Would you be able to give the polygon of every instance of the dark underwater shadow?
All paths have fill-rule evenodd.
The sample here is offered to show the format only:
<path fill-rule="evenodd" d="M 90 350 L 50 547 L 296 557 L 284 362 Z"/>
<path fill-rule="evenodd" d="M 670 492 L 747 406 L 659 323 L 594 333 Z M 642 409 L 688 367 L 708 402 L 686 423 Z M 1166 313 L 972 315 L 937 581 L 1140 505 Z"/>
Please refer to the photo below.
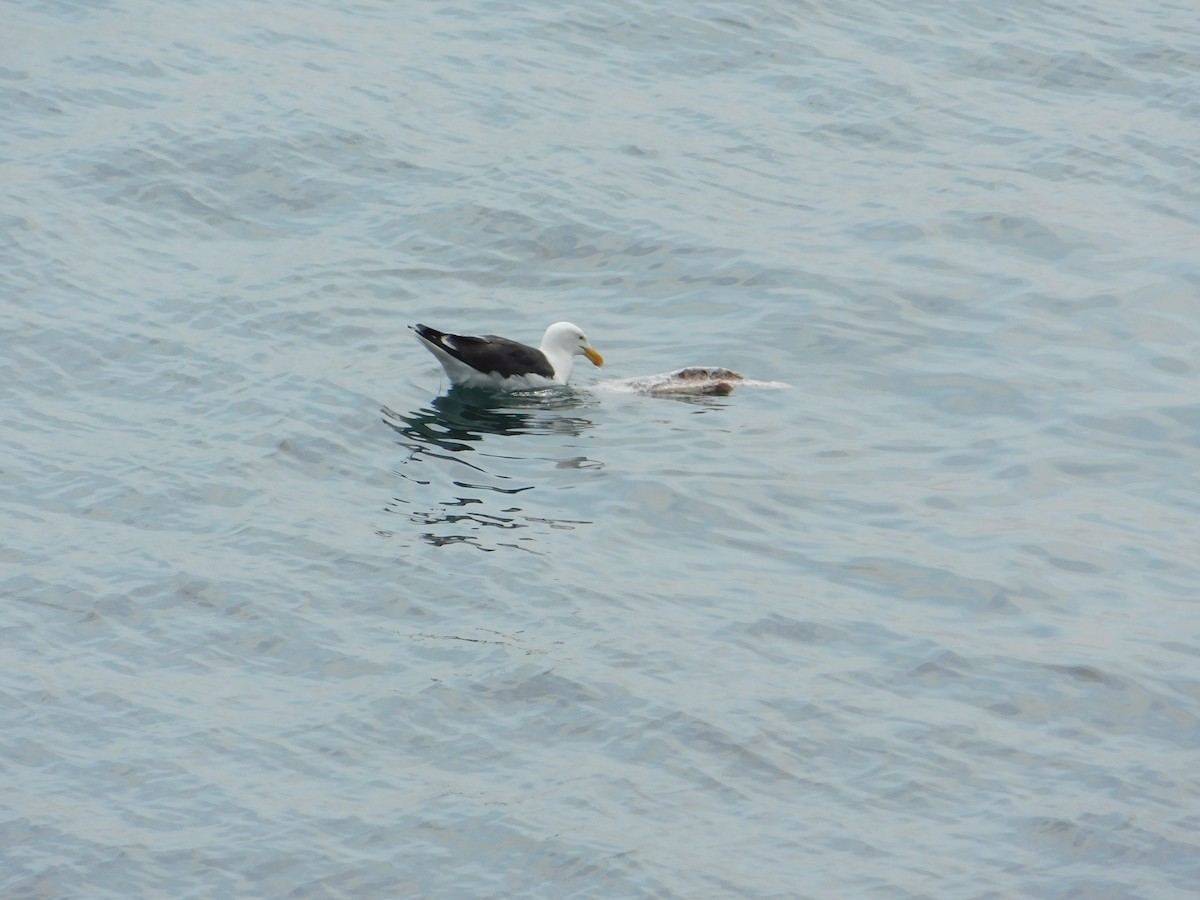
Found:
<path fill-rule="evenodd" d="M 549 389 L 545 391 L 502 394 L 490 391 L 454 387 L 447 393 L 433 398 L 429 407 L 407 413 L 399 413 L 386 407 L 381 410 L 383 422 L 400 436 L 398 443 L 415 451 L 426 451 L 434 447 L 453 452 L 476 449 L 473 444 L 482 443 L 487 437 L 547 433 L 580 435 L 595 424 L 590 419 L 570 413 L 596 405 L 594 400 L 567 389 Z"/>
<path fill-rule="evenodd" d="M 382 421 L 394 433 L 396 445 L 407 452 L 394 474 L 400 478 L 400 496 L 393 496 L 384 509 L 404 516 L 421 529 L 420 539 L 437 546 L 465 543 L 490 552 L 503 546 L 536 552 L 536 535 L 542 528 L 569 529 L 589 522 L 546 514 L 557 510 L 530 510 L 538 484 L 535 475 L 549 464 L 556 468 L 601 468 L 600 464 L 581 456 L 557 457 L 562 438 L 574 438 L 595 426 L 583 413 L 598 401 L 568 388 L 506 394 L 457 387 L 432 399 L 427 407 L 403 413 L 384 407 L 381 411 Z M 556 438 L 550 443 L 535 439 L 539 436 Z"/>

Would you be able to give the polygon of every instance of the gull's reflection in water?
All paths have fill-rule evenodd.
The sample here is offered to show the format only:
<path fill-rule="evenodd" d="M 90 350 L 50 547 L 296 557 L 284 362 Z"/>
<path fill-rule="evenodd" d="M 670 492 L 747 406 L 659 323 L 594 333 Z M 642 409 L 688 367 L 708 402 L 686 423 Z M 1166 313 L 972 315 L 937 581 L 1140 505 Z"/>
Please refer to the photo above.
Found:
<path fill-rule="evenodd" d="M 429 407 L 406 413 L 382 409 L 383 422 L 397 434 L 396 444 L 408 452 L 395 474 L 402 479 L 402 493 L 387 504 L 387 511 L 406 516 L 422 529 L 421 539 L 437 546 L 465 543 L 487 552 L 506 547 L 537 552 L 537 536 L 547 529 L 572 529 L 589 522 L 562 516 L 563 509 L 536 495 L 536 488 L 559 470 L 601 469 L 600 463 L 567 451 L 594 423 L 583 415 L 596 399 L 566 389 L 500 394 L 456 387 L 432 400 Z"/>

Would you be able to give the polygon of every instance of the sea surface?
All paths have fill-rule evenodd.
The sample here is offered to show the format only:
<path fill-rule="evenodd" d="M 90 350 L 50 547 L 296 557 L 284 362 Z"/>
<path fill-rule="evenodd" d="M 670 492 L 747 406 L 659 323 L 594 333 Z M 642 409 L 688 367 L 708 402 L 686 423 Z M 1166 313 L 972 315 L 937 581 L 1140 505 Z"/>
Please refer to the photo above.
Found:
<path fill-rule="evenodd" d="M 15 0 L 4 5 L 0 82 L 0 898 L 1182 898 L 1200 892 L 1200 19 L 1186 2 L 649 2 L 198 2 Z M 608 365 L 579 364 L 569 389 L 505 397 L 454 390 L 408 324 L 536 341 L 563 318 L 583 326 Z M 606 383 L 693 365 L 723 366 L 783 388 L 739 387 L 725 398 L 662 398 L 607 389 Z"/>

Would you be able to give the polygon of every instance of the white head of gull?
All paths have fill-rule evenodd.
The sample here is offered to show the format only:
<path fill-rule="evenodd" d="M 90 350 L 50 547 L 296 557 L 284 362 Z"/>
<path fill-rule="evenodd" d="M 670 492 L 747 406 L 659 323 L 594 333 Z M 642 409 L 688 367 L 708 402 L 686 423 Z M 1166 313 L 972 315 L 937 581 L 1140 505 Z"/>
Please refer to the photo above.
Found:
<path fill-rule="evenodd" d="M 573 360 L 576 355 L 583 355 L 596 366 L 603 365 L 603 357 L 593 348 L 582 330 L 570 322 L 558 322 L 547 328 L 539 349 L 495 335 L 471 336 L 445 333 L 421 324 L 410 326 L 421 342 L 439 361 L 454 385 L 507 391 L 525 390 L 566 384 L 573 370 Z"/>

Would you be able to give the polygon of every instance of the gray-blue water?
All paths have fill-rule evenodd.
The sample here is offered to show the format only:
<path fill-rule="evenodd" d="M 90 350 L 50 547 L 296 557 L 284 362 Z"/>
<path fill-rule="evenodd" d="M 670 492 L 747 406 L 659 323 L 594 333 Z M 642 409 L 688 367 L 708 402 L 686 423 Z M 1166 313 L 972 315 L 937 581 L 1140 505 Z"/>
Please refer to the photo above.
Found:
<path fill-rule="evenodd" d="M 1191 3 L 613 2 L 10 2 L 0 40 L 0 517 L 0 895 L 5 897 L 1166 898 L 1193 896 L 1200 881 L 1200 93 L 1200 19 Z M 578 322 L 610 363 L 551 396 L 460 397 L 405 327 L 413 321 L 534 341 L 556 319 Z M 724 366 L 789 387 L 688 402 L 603 391 L 597 383 L 696 364 Z"/>

